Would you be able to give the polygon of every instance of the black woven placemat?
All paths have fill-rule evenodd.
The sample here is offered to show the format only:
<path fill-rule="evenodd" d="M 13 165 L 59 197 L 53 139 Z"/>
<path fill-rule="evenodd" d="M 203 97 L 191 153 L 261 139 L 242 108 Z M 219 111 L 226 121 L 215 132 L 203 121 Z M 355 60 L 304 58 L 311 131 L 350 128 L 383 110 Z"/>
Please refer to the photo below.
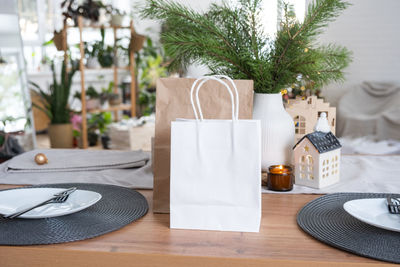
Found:
<path fill-rule="evenodd" d="M 87 239 L 102 235 L 116 230 L 140 218 L 146 214 L 148 210 L 148 205 L 146 200 L 143 195 L 131 189 L 118 186 L 99 184 L 76 183 L 72 184 L 57 184 L 34 186 L 33 187 L 66 188 L 73 187 L 77 187 L 78 189 L 94 191 L 102 195 L 102 199 L 92 206 L 79 212 L 59 217 L 40 219 L 0 219 L 0 245 L 33 245 L 62 243 Z"/>
<path fill-rule="evenodd" d="M 297 216 L 297 222 L 301 229 L 315 238 L 327 244 L 351 253 L 366 257 L 394 263 L 400 263 L 400 233 L 381 229 L 362 222 L 348 214 L 343 208 L 343 204 L 348 201 L 356 199 L 371 198 L 384 198 L 388 194 L 362 193 L 334 193 L 317 198 L 304 206 L 299 212 Z"/>

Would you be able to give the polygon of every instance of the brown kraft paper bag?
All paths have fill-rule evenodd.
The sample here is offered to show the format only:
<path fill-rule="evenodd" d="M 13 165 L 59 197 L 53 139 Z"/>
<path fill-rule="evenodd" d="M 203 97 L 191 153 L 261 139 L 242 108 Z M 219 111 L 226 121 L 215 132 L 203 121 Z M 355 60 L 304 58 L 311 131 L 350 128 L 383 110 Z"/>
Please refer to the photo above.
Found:
<path fill-rule="evenodd" d="M 169 213 L 170 185 L 170 138 L 171 122 L 178 118 L 195 119 L 190 99 L 190 90 L 193 83 L 196 79 L 186 78 L 162 78 L 157 81 L 156 98 L 156 120 L 153 153 L 154 190 L 153 193 L 153 211 L 156 213 Z M 231 119 L 231 100 L 228 92 L 224 86 L 216 81 L 210 80 L 203 85 L 199 94 L 201 104 L 201 108 L 205 119 Z M 234 80 L 238 90 L 239 96 L 239 119 L 252 119 L 253 99 L 253 81 L 249 80 Z"/>

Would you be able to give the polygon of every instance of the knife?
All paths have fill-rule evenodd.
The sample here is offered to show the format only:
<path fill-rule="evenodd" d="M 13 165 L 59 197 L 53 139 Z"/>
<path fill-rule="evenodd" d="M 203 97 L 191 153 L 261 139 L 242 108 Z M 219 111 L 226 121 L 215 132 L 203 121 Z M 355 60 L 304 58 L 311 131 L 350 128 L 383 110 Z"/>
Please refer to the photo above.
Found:
<path fill-rule="evenodd" d="M 36 208 L 53 202 L 55 199 L 63 197 L 67 197 L 77 189 L 76 187 L 72 187 L 62 191 L 55 194 L 50 198 L 42 202 L 29 207 L 13 213 L 8 215 L 4 215 L 3 218 L 15 218 L 27 212 Z M 62 202 L 66 201 L 67 198 L 65 198 Z"/>

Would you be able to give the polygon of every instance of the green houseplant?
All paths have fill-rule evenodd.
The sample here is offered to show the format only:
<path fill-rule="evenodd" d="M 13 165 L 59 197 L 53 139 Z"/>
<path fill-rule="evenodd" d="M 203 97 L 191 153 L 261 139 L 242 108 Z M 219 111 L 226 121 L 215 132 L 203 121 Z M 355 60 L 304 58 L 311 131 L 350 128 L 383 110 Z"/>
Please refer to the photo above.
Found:
<path fill-rule="evenodd" d="M 86 107 L 89 111 L 90 110 L 102 107 L 101 106 L 100 95 L 93 86 L 89 86 L 87 90 L 86 91 L 86 95 L 88 98 L 88 100 L 86 102 Z"/>
<path fill-rule="evenodd" d="M 207 12 L 200 13 L 178 3 L 166 0 L 146 0 L 146 4 L 141 11 L 142 17 L 161 20 L 165 28 L 161 37 L 166 53 L 172 60 L 169 65 L 169 69 L 178 69 L 193 63 L 199 63 L 207 66 L 213 74 L 223 74 L 235 79 L 249 79 L 254 81 L 255 96 L 254 101 L 253 118 L 260 120 L 263 134 L 262 157 L 262 169 L 266 171 L 271 164 L 291 164 L 291 150 L 294 140 L 294 124 L 292 118 L 284 109 L 280 92 L 295 83 L 299 78 L 313 82 L 316 88 L 330 82 L 344 80 L 343 70 L 350 63 L 350 53 L 346 48 L 334 44 L 322 45 L 316 42 L 318 36 L 328 24 L 336 18 L 349 4 L 342 0 L 314 0 L 309 5 L 303 22 L 297 21 L 292 5 L 282 4 L 283 17 L 275 36 L 269 36 L 263 31 L 262 18 L 262 0 L 239 0 L 236 5 L 226 3 L 218 4 L 212 4 Z"/>
<path fill-rule="evenodd" d="M 99 52 L 102 48 L 100 43 L 98 40 L 97 42 L 89 43 L 85 42 L 85 49 L 84 47 L 85 56 L 87 57 L 86 66 L 88 68 L 93 69 L 100 68 L 101 66 L 99 62 L 98 57 Z"/>
<path fill-rule="evenodd" d="M 50 124 L 48 129 L 52 149 L 53 148 L 71 148 L 73 144 L 72 125 L 70 121 L 71 111 L 68 104 L 73 76 L 78 69 L 78 65 L 77 62 L 71 62 L 72 67 L 70 71 L 68 71 L 63 61 L 62 65 L 60 81 L 58 81 L 56 76 L 57 74 L 54 66 L 54 62 L 51 62 L 51 67 L 53 74 L 53 83 L 49 86 L 49 90 L 47 91 L 42 90 L 38 85 L 31 83 L 36 89 L 35 91 L 39 96 L 44 106 L 44 107 L 36 105 L 34 106 L 41 110 L 50 118 Z"/>
<path fill-rule="evenodd" d="M 100 27 L 101 40 L 90 42 L 85 42 L 85 47 L 84 51 L 87 58 L 87 62 L 86 64 L 88 68 L 98 68 L 103 67 L 107 68 L 112 66 L 114 58 L 113 51 L 113 47 L 105 44 L 105 29 Z"/>
<path fill-rule="evenodd" d="M 167 77 L 168 75 L 167 69 L 164 60 L 162 47 L 153 43 L 153 41 L 148 37 L 144 46 L 141 50 L 136 53 L 135 61 L 138 71 L 139 75 L 138 80 L 139 89 L 138 98 L 138 114 L 142 116 L 147 116 L 155 111 L 156 86 L 156 82 L 158 78 Z"/>
<path fill-rule="evenodd" d="M 104 149 L 109 149 L 109 143 L 110 139 L 108 135 L 108 127 L 112 122 L 112 116 L 110 112 L 100 112 L 102 113 L 90 114 L 90 115 L 88 119 L 88 137 L 89 145 L 92 146 L 96 146 L 98 141 L 99 135 L 100 133 L 102 144 Z"/>
<path fill-rule="evenodd" d="M 86 94 L 87 99 L 86 100 L 86 108 L 87 110 L 91 110 L 96 109 L 101 107 L 101 96 L 91 84 L 86 90 L 85 94 Z M 77 91 L 73 96 L 74 98 L 79 100 L 80 102 L 81 100 L 81 92 Z"/>
<path fill-rule="evenodd" d="M 114 92 L 113 87 L 114 89 L 114 82 L 112 81 L 111 80 L 106 88 L 102 88 L 102 91 L 100 95 L 102 99 L 103 103 L 104 102 L 108 100 L 109 105 L 113 106 L 121 104 L 122 98 L 121 100 L 121 95 L 118 93 Z"/>
<path fill-rule="evenodd" d="M 98 44 L 99 48 L 98 55 L 98 60 L 101 66 L 106 68 L 112 66 L 114 58 L 113 51 L 113 47 L 105 44 L 105 29 L 103 28 L 100 29 L 101 36 L 101 40 Z"/>

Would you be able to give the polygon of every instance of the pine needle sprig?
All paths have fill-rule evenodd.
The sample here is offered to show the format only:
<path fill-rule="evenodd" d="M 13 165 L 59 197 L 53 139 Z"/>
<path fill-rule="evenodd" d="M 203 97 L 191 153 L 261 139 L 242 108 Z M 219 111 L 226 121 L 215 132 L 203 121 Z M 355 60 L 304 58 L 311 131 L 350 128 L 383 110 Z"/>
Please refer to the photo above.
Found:
<path fill-rule="evenodd" d="M 343 69 L 349 64 L 351 54 L 346 48 L 334 45 L 319 45 L 315 43 L 317 37 L 329 23 L 335 19 L 349 4 L 343 0 L 316 0 L 309 5 L 307 13 L 303 22 L 298 22 L 292 6 L 287 4 L 282 5 L 284 15 L 279 29 L 274 39 L 264 33 L 262 21 L 262 0 L 239 0 L 236 6 L 226 4 L 212 4 L 207 12 L 201 13 L 178 3 L 168 0 L 146 0 L 146 4 L 141 11 L 142 17 L 161 20 L 165 29 L 161 36 L 161 40 L 167 55 L 172 58 L 169 65 L 170 70 L 182 69 L 190 64 L 195 63 L 206 65 L 212 73 L 224 74 L 236 79 L 249 79 L 254 80 L 255 91 L 259 93 L 276 93 L 295 82 L 300 75 L 305 79 L 313 81 L 316 85 L 321 86 L 330 82 L 343 80 L 344 76 Z"/>
<path fill-rule="evenodd" d="M 319 1 L 311 2 L 308 7 L 307 13 L 301 28 L 293 37 L 294 39 L 298 35 L 304 35 L 312 38 L 323 32 L 323 29 L 327 27 L 329 23 L 335 20 L 346 8 L 350 6 L 350 3 L 342 1 L 332 0 L 325 0 L 323 1 Z"/>

